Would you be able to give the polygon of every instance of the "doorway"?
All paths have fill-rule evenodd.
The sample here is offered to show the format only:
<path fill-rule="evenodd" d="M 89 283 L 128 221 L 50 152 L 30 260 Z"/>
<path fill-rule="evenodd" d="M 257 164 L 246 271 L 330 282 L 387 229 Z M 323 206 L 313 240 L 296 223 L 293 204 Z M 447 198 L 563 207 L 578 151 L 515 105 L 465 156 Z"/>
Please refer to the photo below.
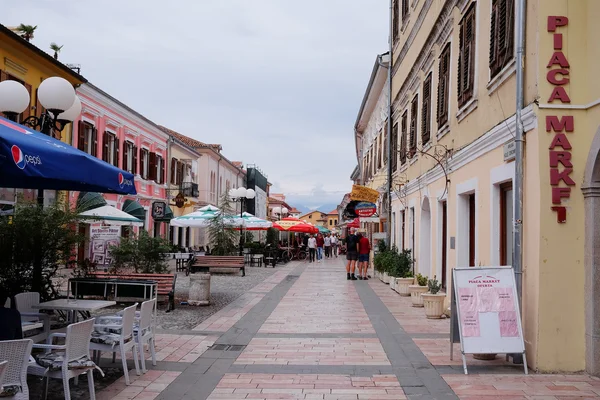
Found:
<path fill-rule="evenodd" d="M 469 226 L 468 238 L 469 258 L 469 266 L 475 266 L 476 260 L 476 233 L 475 235 L 476 227 L 476 203 L 475 194 L 473 193 L 468 195 L 468 204 Z"/>
<path fill-rule="evenodd" d="M 441 238 L 441 281 L 442 289 L 446 290 L 447 265 L 447 201 L 441 201 L 441 223 L 442 227 Z"/>
<path fill-rule="evenodd" d="M 420 232 L 419 266 L 419 272 L 427 276 L 431 276 L 431 225 L 431 214 L 429 198 L 425 197 L 421 205 Z"/>

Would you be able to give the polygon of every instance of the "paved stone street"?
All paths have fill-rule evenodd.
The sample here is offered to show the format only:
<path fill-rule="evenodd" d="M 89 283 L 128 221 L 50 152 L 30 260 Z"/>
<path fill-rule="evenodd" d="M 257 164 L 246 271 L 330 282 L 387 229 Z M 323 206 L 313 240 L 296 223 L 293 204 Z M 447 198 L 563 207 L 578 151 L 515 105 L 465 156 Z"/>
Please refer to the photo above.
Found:
<path fill-rule="evenodd" d="M 318 399 L 324 400 L 401 399 L 523 399 L 546 400 L 571 399 L 600 399 L 600 380 L 586 375 L 524 375 L 521 368 L 505 362 L 502 356 L 493 361 L 478 361 L 468 357 L 470 376 L 463 375 L 458 344 L 453 362 L 449 358 L 449 320 L 426 320 L 423 310 L 410 307 L 410 299 L 401 297 L 379 281 L 346 281 L 344 261 L 340 258 L 315 264 L 293 262 L 279 269 L 267 279 L 193 329 L 184 331 L 161 330 L 157 339 L 158 365 L 139 377 L 132 372 L 133 385 L 126 387 L 122 378 L 100 391 L 97 396 L 98 400 L 151 399 L 185 400 L 250 399 Z"/>

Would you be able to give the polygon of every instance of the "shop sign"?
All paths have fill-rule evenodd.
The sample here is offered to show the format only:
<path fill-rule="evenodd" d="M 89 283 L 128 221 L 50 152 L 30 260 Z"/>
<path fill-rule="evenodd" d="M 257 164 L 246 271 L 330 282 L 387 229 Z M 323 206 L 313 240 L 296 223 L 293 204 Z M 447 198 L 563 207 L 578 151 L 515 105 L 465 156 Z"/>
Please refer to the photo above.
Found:
<path fill-rule="evenodd" d="M 109 226 L 107 227 L 90 227 L 90 234 L 91 241 L 90 252 L 90 259 L 99 266 L 111 265 L 112 261 L 112 257 L 110 253 L 111 247 L 120 245 L 120 234 L 121 232 L 120 227 L 113 227 Z"/>
<path fill-rule="evenodd" d="M 379 191 L 363 186 L 357 185 L 353 185 L 352 190 L 350 197 L 351 201 L 359 201 L 372 203 L 376 203 L 379 197 Z"/>
<path fill-rule="evenodd" d="M 155 219 L 161 219 L 165 217 L 166 203 L 164 202 L 158 202 L 158 201 L 153 203 L 152 210 L 152 218 Z"/>
<path fill-rule="evenodd" d="M 186 201 L 186 200 L 183 194 L 179 192 L 175 198 L 175 205 L 179 208 L 183 208 Z"/>
<path fill-rule="evenodd" d="M 550 185 L 551 185 L 552 211 L 557 212 L 557 223 L 565 223 L 567 219 L 566 210 L 563 201 L 570 198 L 572 188 L 576 184 L 571 175 L 574 170 L 571 155 L 572 146 L 566 133 L 574 133 L 574 115 L 548 115 L 545 122 L 547 133 L 554 134 L 549 149 Z M 565 87 L 570 81 L 570 65 L 563 51 L 563 33 L 557 33 L 557 29 L 568 25 L 568 16 L 548 16 L 547 31 L 553 34 L 553 43 L 554 51 L 547 65 L 547 81 L 554 87 L 548 100 L 549 104 L 557 101 L 567 105 L 571 100 Z"/>
<path fill-rule="evenodd" d="M 373 216 L 376 212 L 377 208 L 375 204 L 373 203 L 365 202 L 361 202 L 355 205 L 355 213 L 360 217 L 369 217 Z"/>

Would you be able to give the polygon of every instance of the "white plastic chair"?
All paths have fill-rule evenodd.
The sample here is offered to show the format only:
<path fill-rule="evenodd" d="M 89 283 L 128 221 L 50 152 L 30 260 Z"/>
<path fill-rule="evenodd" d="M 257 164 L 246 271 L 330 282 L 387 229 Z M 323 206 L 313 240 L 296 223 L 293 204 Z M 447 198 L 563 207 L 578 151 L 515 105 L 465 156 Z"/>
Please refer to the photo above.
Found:
<path fill-rule="evenodd" d="M 91 359 L 89 355 L 90 347 L 90 339 L 95 320 L 91 319 L 72 324 L 67 327 L 66 333 L 53 333 L 49 338 L 51 343 L 54 337 L 61 337 L 65 338 L 65 345 L 41 344 L 34 344 L 33 347 L 48 350 L 44 353 L 36 356 L 35 363 L 30 363 L 28 369 L 28 373 L 33 375 L 46 377 L 46 384 L 44 392 L 44 400 L 47 396 L 48 378 L 62 379 L 65 400 L 71 400 L 69 385 L 69 380 L 83 374 L 87 374 L 90 400 L 95 400 L 95 392 L 93 374 L 93 370 L 97 369 L 101 371 Z"/>
<path fill-rule="evenodd" d="M 33 342 L 29 339 L 22 339 L 20 340 L 0 341 L 0 360 L 5 360 L 7 363 L 3 372 L 3 380 L 0 384 L 0 393 L 3 393 L 3 396 L 12 392 L 13 396 L 8 396 L 8 398 L 16 400 L 29 400 L 29 392 L 27 382 L 27 368 Z"/>
<path fill-rule="evenodd" d="M 42 323 L 43 325 L 41 334 L 36 335 L 28 338 L 33 340 L 34 342 L 45 341 L 48 339 L 50 332 L 51 325 L 50 324 L 50 316 L 44 313 L 40 313 L 37 309 L 33 308 L 34 305 L 38 305 L 40 302 L 40 294 L 36 292 L 26 292 L 15 295 L 15 305 L 21 316 L 22 321 L 30 323 Z"/>
<path fill-rule="evenodd" d="M 7 364 L 8 366 L 8 361 L 4 361 L 0 362 L 0 387 L 1 389 L 3 385 L 4 375 L 6 370 Z"/>
<path fill-rule="evenodd" d="M 144 345 L 147 343 L 150 349 L 152 360 L 152 365 L 156 366 L 155 340 L 154 325 L 154 310 L 156 306 L 156 298 L 142 303 L 141 306 L 138 320 L 134 330 L 135 339 L 139 347 L 142 372 L 147 372 L 145 360 Z"/>
<path fill-rule="evenodd" d="M 137 303 L 123 310 L 122 316 L 114 316 L 102 317 L 98 319 L 98 323 L 94 325 L 95 330 L 92 334 L 90 349 L 98 352 L 97 359 L 98 361 L 102 352 L 109 352 L 113 354 L 113 361 L 117 346 L 119 350 L 122 360 L 126 385 L 130 384 L 129 374 L 127 364 L 126 355 L 127 351 L 132 350 L 134 363 L 137 375 L 141 375 L 138 360 L 138 344 L 134 337 L 133 333 Z"/>

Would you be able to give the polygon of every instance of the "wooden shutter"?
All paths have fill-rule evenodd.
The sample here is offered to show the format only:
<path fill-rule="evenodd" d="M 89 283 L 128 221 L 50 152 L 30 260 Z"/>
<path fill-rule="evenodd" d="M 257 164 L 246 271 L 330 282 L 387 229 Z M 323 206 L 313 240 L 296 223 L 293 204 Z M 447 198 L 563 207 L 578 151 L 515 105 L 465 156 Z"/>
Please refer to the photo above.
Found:
<path fill-rule="evenodd" d="M 183 181 L 184 166 L 183 162 L 178 161 L 177 164 L 177 185 L 181 185 Z M 215 183 L 216 185 L 216 180 Z"/>
<path fill-rule="evenodd" d="M 114 166 L 119 167 L 120 144 L 120 142 L 119 138 L 115 135 L 114 140 L 114 147 L 113 164 Z"/>
<path fill-rule="evenodd" d="M 156 165 L 156 155 L 154 152 L 150 152 L 149 155 L 149 168 L 148 179 L 156 181 L 157 176 Z"/>
<path fill-rule="evenodd" d="M 491 17 L 490 40 L 490 47 L 489 62 L 492 78 L 496 73 L 497 50 L 498 38 L 498 25 L 497 21 L 498 17 L 499 0 L 493 0 L 492 3 Z"/>
<path fill-rule="evenodd" d="M 411 105 L 410 135 L 409 150 L 411 158 L 414 153 L 417 147 L 416 138 L 417 120 L 418 114 L 418 95 L 413 98 Z"/>
<path fill-rule="evenodd" d="M 140 175 L 143 179 L 147 179 L 147 176 L 145 172 L 146 159 L 145 158 L 146 150 L 142 148 L 140 150 Z"/>
<path fill-rule="evenodd" d="M 395 42 L 398 38 L 399 24 L 400 18 L 400 12 L 399 1 L 401 0 L 394 0 L 393 3 L 393 20 L 392 25 L 393 23 L 392 32 L 393 39 Z"/>
<path fill-rule="evenodd" d="M 108 161 L 108 133 L 105 131 L 104 130 L 102 137 L 102 160 L 106 162 Z"/>
<path fill-rule="evenodd" d="M 160 163 L 160 170 L 158 183 L 163 184 L 165 181 L 165 163 L 162 157 L 160 156 L 159 155 Z"/>
<path fill-rule="evenodd" d="M 474 85 L 475 37 L 475 3 L 472 3 L 462 20 L 460 24 L 459 39 L 459 46 L 460 50 L 459 54 L 458 93 L 458 104 L 460 108 L 472 98 Z"/>
<path fill-rule="evenodd" d="M 176 179 L 176 169 L 177 163 L 176 165 L 177 160 L 174 158 L 171 159 L 170 182 L 172 184 L 176 184 L 175 177 Z"/>
<path fill-rule="evenodd" d="M 0 82 L 3 81 L 8 80 L 8 75 L 5 71 L 1 70 L 0 71 Z"/>
<path fill-rule="evenodd" d="M 398 148 L 398 124 L 397 122 L 392 126 L 391 141 L 391 147 L 392 145 L 391 152 L 391 165 L 392 171 L 397 170 L 398 166 L 398 151 L 400 154 L 400 158 L 402 161 L 403 154 L 402 147 Z"/>
<path fill-rule="evenodd" d="M 138 170 L 138 150 L 137 146 L 134 145 L 133 148 L 133 156 L 132 172 L 133 174 L 137 174 Z"/>
<path fill-rule="evenodd" d="M 430 73 L 425 80 L 423 87 L 422 114 L 422 123 L 421 127 L 422 145 L 424 145 L 429 142 L 430 138 L 431 128 L 431 93 L 432 77 Z"/>
<path fill-rule="evenodd" d="M 383 140 L 382 144 L 383 150 L 382 148 L 383 158 L 383 164 L 386 165 L 388 161 L 389 163 L 387 150 L 388 148 L 387 138 L 388 136 L 388 123 L 387 119 L 384 123 L 384 127 L 382 140 Z"/>
<path fill-rule="evenodd" d="M 122 169 L 128 172 L 131 172 L 128 164 L 129 150 L 130 152 L 129 146 L 129 142 L 125 141 L 124 142 L 123 146 L 122 163 Z"/>
<path fill-rule="evenodd" d="M 79 121 L 77 125 L 77 148 L 82 151 L 86 151 L 85 142 L 85 124 L 83 121 Z M 36 112 L 37 114 L 37 110 L 36 108 Z"/>
<path fill-rule="evenodd" d="M 408 133 L 407 130 L 408 111 L 405 111 L 401 119 L 401 143 L 400 156 L 401 164 L 404 164 L 406 162 L 407 154 L 407 148 L 406 141 Z"/>
<path fill-rule="evenodd" d="M 402 19 L 403 23 L 407 20 L 409 13 L 409 6 L 408 1 L 410 0 L 402 0 Z"/>
<path fill-rule="evenodd" d="M 23 120 L 31 115 L 31 105 L 32 91 L 32 87 L 30 84 L 24 83 L 23 83 L 29 94 L 30 101 L 28 107 L 21 113 L 21 117 L 20 121 L 22 122 Z"/>
<path fill-rule="evenodd" d="M 443 126 L 448 122 L 448 111 L 449 89 L 449 80 L 450 58 L 450 44 L 448 43 L 445 47 L 440 57 L 439 66 L 437 110 L 437 115 L 438 129 Z"/>
<path fill-rule="evenodd" d="M 97 157 L 98 140 L 97 137 L 97 129 L 94 127 L 92 127 L 91 139 L 92 145 L 91 151 L 91 155 Z"/>

